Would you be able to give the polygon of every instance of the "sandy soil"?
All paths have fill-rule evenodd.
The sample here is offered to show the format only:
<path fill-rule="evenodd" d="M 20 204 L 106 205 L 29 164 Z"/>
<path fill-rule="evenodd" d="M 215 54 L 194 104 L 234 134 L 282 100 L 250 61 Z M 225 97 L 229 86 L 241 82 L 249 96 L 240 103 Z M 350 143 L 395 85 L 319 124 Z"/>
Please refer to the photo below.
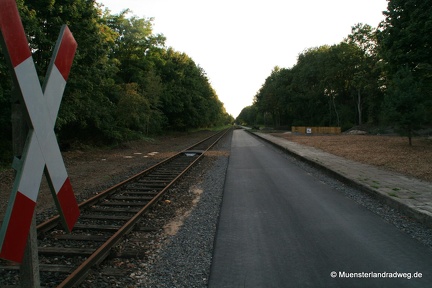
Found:
<path fill-rule="evenodd" d="M 432 141 L 425 138 L 413 138 L 413 146 L 409 146 L 407 138 L 395 136 L 359 135 L 315 135 L 311 136 L 301 135 L 296 135 L 289 133 L 272 133 L 272 135 L 285 138 L 289 140 L 297 143 L 314 147 L 330 153 L 363 163 L 369 164 L 415 177 L 424 180 L 432 182 Z"/>

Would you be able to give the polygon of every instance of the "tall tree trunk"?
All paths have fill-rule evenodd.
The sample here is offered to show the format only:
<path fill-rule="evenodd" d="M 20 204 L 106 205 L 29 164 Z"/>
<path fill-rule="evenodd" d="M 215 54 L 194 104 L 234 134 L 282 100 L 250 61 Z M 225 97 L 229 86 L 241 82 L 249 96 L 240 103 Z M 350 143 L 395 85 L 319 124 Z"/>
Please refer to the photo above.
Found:
<path fill-rule="evenodd" d="M 338 113 L 336 108 L 335 101 L 335 96 L 330 96 L 332 97 L 332 101 L 334 109 L 336 114 L 337 120 L 337 126 L 340 127 L 340 122 Z"/>
<path fill-rule="evenodd" d="M 357 92 L 358 95 L 357 100 L 357 105 L 359 121 L 359 125 L 362 125 L 362 111 L 361 94 L 360 89 L 358 89 Z"/>

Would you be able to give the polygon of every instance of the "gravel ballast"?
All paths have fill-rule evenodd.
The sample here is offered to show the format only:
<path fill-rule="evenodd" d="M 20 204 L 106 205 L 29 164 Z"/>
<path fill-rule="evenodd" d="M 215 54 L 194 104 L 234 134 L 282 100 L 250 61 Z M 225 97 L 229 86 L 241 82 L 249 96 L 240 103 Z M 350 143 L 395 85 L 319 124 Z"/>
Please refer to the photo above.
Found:
<path fill-rule="evenodd" d="M 147 269 L 139 283 L 141 287 L 206 287 L 210 270 L 213 248 L 213 244 L 223 191 L 225 175 L 228 159 L 227 157 L 220 157 L 214 164 L 212 168 L 206 173 L 203 181 L 199 186 L 203 191 L 196 206 L 190 214 L 177 234 L 168 239 L 166 246 L 161 249 L 156 262 Z"/>
<path fill-rule="evenodd" d="M 188 173 L 178 185 L 168 191 L 155 209 L 148 213 L 140 223 L 144 226 L 157 228 L 154 233 L 140 233 L 134 232 L 124 240 L 118 249 L 121 254 L 121 250 L 145 250 L 135 257 L 108 259 L 83 282 L 80 287 L 207 287 L 213 251 L 214 240 L 223 194 L 226 170 L 228 166 L 231 135 L 207 153 L 203 160 Z M 136 239 L 140 239 L 140 244 L 134 243 Z"/>

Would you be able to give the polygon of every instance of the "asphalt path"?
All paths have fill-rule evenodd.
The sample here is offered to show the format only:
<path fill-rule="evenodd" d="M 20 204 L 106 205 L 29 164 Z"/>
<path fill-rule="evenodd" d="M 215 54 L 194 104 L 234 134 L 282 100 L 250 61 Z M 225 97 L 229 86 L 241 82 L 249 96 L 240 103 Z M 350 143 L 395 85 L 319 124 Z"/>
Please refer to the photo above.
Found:
<path fill-rule="evenodd" d="M 368 210 L 305 171 L 286 157 L 277 149 L 242 130 L 234 130 L 231 151 L 217 233 L 209 283 L 209 287 L 424 287 L 432 287 L 432 250 L 410 237 Z"/>

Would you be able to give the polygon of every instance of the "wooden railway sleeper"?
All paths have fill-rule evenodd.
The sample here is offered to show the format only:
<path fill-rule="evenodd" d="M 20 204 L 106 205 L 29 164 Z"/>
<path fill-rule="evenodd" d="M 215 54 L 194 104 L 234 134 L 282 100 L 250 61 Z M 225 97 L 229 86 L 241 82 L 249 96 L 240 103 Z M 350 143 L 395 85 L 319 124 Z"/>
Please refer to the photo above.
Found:
<path fill-rule="evenodd" d="M 145 200 L 147 201 L 153 199 L 153 197 L 149 196 L 130 196 L 120 195 L 118 196 L 114 196 L 110 197 L 110 200 L 125 200 L 132 201 L 137 200 L 137 201 L 141 200 Z"/>
<path fill-rule="evenodd" d="M 101 206 L 141 206 L 141 207 L 145 206 L 148 202 L 142 202 L 120 201 L 110 201 L 108 202 L 100 203 Z"/>

